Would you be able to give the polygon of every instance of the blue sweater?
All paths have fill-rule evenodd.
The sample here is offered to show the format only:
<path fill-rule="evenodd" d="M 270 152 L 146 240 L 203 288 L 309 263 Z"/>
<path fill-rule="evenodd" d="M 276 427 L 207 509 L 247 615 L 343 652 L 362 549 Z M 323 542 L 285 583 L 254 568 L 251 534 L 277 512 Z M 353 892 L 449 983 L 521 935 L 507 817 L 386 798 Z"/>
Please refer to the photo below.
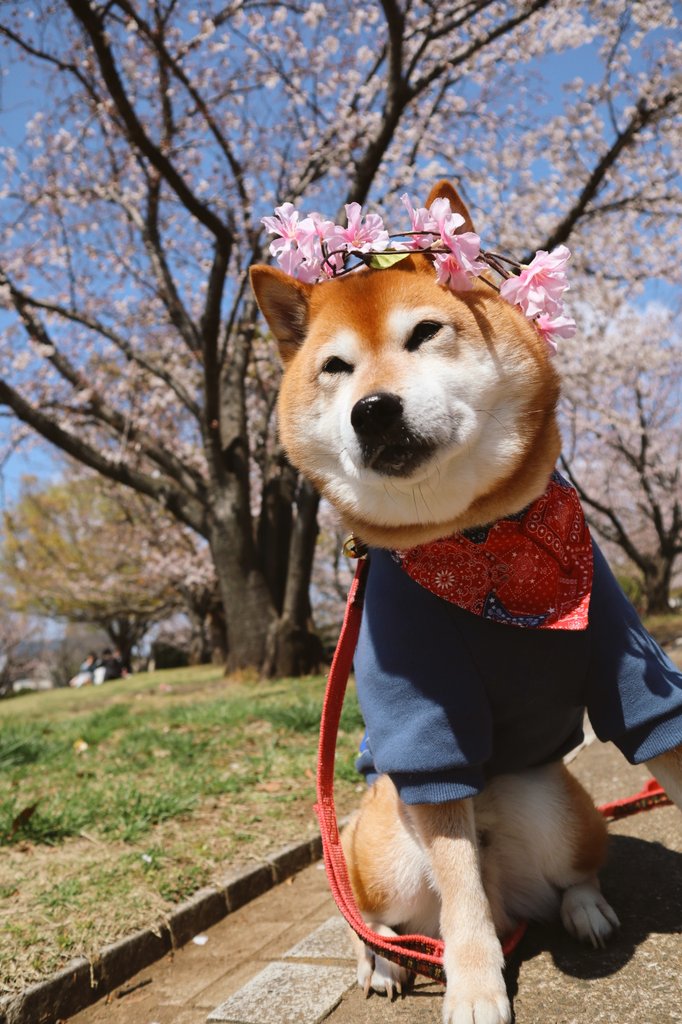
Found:
<path fill-rule="evenodd" d="M 644 762 L 682 742 L 682 675 L 648 634 L 594 544 L 594 576 L 588 627 L 583 631 L 525 629 L 487 620 L 442 600 L 413 581 L 385 550 L 371 550 L 362 625 L 355 660 L 357 690 L 368 733 L 358 765 L 370 780 L 381 772 L 390 775 L 405 803 L 434 803 L 471 796 L 481 791 L 487 777 L 557 760 L 580 743 L 585 708 L 599 739 L 614 741 L 632 763 Z"/>

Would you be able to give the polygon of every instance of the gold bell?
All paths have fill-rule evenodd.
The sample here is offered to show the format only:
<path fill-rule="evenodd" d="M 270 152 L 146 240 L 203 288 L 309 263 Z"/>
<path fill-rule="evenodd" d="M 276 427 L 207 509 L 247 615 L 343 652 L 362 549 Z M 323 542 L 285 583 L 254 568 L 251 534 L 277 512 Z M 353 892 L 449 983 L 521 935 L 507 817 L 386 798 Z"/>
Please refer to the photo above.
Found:
<path fill-rule="evenodd" d="M 362 542 L 351 533 L 343 543 L 342 550 L 344 555 L 350 559 L 360 559 L 366 557 L 368 550 L 368 546 Z"/>

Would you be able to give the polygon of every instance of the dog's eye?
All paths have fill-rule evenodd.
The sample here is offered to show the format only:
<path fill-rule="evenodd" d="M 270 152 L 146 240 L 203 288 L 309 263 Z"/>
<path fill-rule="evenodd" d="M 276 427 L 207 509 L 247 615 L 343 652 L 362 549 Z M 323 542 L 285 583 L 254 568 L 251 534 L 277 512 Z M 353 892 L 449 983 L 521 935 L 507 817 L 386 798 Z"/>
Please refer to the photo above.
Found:
<path fill-rule="evenodd" d="M 336 374 L 345 373 L 349 374 L 353 372 L 353 366 L 338 357 L 334 356 L 326 360 L 322 367 L 322 372 L 332 374 Z"/>
<path fill-rule="evenodd" d="M 405 346 L 408 351 L 412 352 L 419 348 L 421 344 L 434 337 L 443 326 L 441 323 L 433 321 L 422 321 L 415 326 Z"/>

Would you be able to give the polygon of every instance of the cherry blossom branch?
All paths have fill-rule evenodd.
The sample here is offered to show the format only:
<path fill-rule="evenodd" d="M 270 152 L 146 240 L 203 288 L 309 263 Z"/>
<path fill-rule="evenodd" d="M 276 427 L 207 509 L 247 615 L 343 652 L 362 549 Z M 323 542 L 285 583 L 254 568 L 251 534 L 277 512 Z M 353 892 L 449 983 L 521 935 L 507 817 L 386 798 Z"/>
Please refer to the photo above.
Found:
<path fill-rule="evenodd" d="M 87 78 L 76 64 L 63 61 L 48 52 L 33 46 L 22 37 L 13 32 L 7 25 L 0 24 L 0 33 L 17 45 L 27 54 L 54 66 L 61 71 L 65 71 L 71 74 L 79 81 L 95 104 L 101 103 L 102 99 L 94 87 L 93 83 Z"/>
<path fill-rule="evenodd" d="M 496 0 L 479 0 L 479 2 L 464 4 L 464 12 L 444 22 L 437 27 L 430 25 L 424 33 L 423 40 L 413 55 L 407 70 L 408 79 L 413 74 L 431 43 L 460 28 L 482 11 L 496 3 Z"/>
<path fill-rule="evenodd" d="M 193 497 L 203 500 L 205 496 L 205 485 L 200 475 L 176 457 L 166 448 L 162 448 L 150 441 L 149 437 L 138 429 L 130 417 L 111 407 L 98 392 L 92 390 L 88 380 L 59 349 L 41 322 L 31 315 L 29 309 L 31 304 L 27 297 L 0 270 L 0 283 L 6 285 L 15 308 L 20 317 L 29 336 L 41 347 L 44 357 L 74 389 L 88 394 L 88 411 L 93 417 L 113 430 L 116 435 L 139 445 L 142 452 L 167 473 Z"/>
<path fill-rule="evenodd" d="M 666 552 L 677 540 L 678 530 L 674 521 L 670 530 L 666 529 L 661 506 L 656 497 L 649 473 L 650 468 L 649 455 L 650 444 L 649 427 L 641 389 L 638 385 L 634 389 L 639 428 L 639 451 L 635 453 L 629 448 L 620 434 L 616 431 L 617 441 L 613 446 L 633 468 L 636 472 L 649 506 L 650 518 L 656 531 L 662 551 Z"/>
<path fill-rule="evenodd" d="M 159 56 L 161 62 L 184 87 L 203 117 L 209 130 L 226 159 L 233 175 L 245 216 L 246 225 L 250 225 L 251 200 L 246 190 L 244 169 L 234 153 L 226 137 L 219 127 L 202 96 L 192 84 L 178 60 L 171 55 L 165 44 L 161 29 L 153 30 L 150 26 L 126 0 L 117 0 L 117 5 L 135 22 L 142 33 L 154 47 Z"/>
<path fill-rule="evenodd" d="M 404 17 L 394 0 L 385 0 L 382 5 L 387 22 L 389 34 L 388 74 L 386 84 L 386 99 L 382 112 L 380 127 L 375 136 L 369 140 L 364 152 L 355 162 L 356 169 L 347 193 L 346 202 L 364 202 L 384 157 L 393 139 L 397 127 L 406 108 L 420 96 L 436 81 L 461 66 L 482 49 L 519 26 L 552 0 L 535 0 L 526 10 L 503 22 L 473 42 L 447 61 L 441 62 L 411 85 L 402 68 L 402 39 L 401 30 L 404 25 Z"/>
<path fill-rule="evenodd" d="M 201 410 L 192 396 L 166 368 L 155 363 L 134 349 L 128 340 L 108 327 L 96 318 L 72 308 L 65 307 L 59 304 L 35 299 L 21 292 L 22 297 L 27 306 L 61 316 L 65 319 L 83 326 L 112 342 L 130 361 L 134 362 L 147 372 L 167 384 L 182 403 L 198 422 L 201 418 Z"/>
<path fill-rule="evenodd" d="M 524 23 L 536 13 L 550 4 L 553 0 L 534 0 L 527 9 L 501 23 L 484 35 L 479 37 L 458 53 L 437 65 L 429 72 L 412 85 L 409 91 L 411 100 L 423 93 L 432 83 L 446 73 L 462 65 L 482 49 Z"/>
<path fill-rule="evenodd" d="M 158 479 L 142 472 L 121 461 L 108 458 L 101 451 L 84 441 L 82 437 L 64 429 L 51 417 L 29 402 L 5 381 L 0 378 L 0 404 L 12 409 L 16 417 L 31 427 L 45 439 L 74 458 L 110 479 L 126 485 L 159 501 L 180 520 L 203 536 L 208 536 L 208 527 L 205 506 L 183 490 L 172 486 L 168 478 Z"/>
<path fill-rule="evenodd" d="M 645 572 L 647 567 L 647 560 L 633 543 L 617 513 L 610 507 L 599 501 L 587 492 L 577 479 L 570 465 L 562 454 L 560 458 L 562 467 L 583 502 L 602 515 L 612 524 L 614 533 L 610 534 L 599 521 L 588 515 L 589 522 L 609 540 L 613 540 L 621 546 L 632 562 Z"/>
<path fill-rule="evenodd" d="M 637 102 L 635 110 L 626 126 L 616 137 L 609 148 L 594 167 L 573 206 L 542 244 L 540 248 L 551 249 L 567 241 L 577 223 L 584 215 L 589 205 L 598 193 L 608 173 L 616 163 L 622 152 L 631 146 L 641 131 L 661 118 L 680 97 L 680 92 L 670 91 L 663 96 L 657 104 L 649 106 L 647 99 L 643 97 Z"/>
<path fill-rule="evenodd" d="M 129 220 L 139 231 L 157 283 L 157 295 L 167 310 L 170 321 L 176 327 L 188 348 L 195 354 L 201 347 L 201 337 L 180 296 L 165 256 L 158 226 L 158 202 L 152 199 L 152 187 L 150 182 L 150 192 L 147 205 L 147 216 L 143 218 L 138 207 L 112 192 L 110 197 L 124 212 Z"/>
<path fill-rule="evenodd" d="M 160 173 L 189 212 L 203 225 L 229 250 L 232 243 L 232 234 L 227 225 L 205 204 L 198 199 L 170 161 L 150 138 L 144 129 L 123 86 L 106 34 L 103 15 L 86 0 L 66 0 L 74 16 L 89 38 L 107 89 L 122 119 L 131 143 L 138 148 Z"/>

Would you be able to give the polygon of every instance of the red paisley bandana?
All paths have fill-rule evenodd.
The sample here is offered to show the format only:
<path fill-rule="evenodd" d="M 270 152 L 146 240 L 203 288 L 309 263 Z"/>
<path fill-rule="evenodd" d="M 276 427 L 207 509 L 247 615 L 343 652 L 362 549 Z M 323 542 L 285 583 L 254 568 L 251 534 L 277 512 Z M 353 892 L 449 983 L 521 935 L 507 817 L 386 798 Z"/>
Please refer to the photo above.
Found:
<path fill-rule="evenodd" d="M 470 612 L 495 621 L 528 628 L 583 630 L 587 625 L 593 570 L 591 537 L 576 492 L 558 473 L 554 473 L 544 494 L 519 514 L 478 529 L 470 530 L 427 544 L 394 552 L 394 556 L 411 578 L 436 595 Z"/>

